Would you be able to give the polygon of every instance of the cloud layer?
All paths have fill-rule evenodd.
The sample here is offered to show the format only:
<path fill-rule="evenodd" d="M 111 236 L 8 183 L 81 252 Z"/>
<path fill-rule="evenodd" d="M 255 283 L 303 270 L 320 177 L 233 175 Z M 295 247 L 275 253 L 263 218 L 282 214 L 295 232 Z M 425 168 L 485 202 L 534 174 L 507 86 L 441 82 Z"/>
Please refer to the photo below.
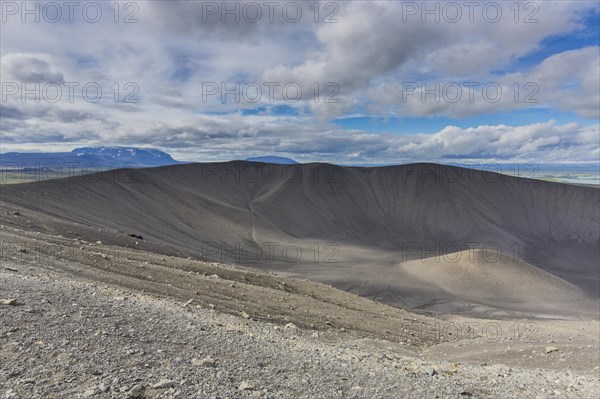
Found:
<path fill-rule="evenodd" d="M 585 19 L 598 13 L 597 2 L 520 2 L 517 14 L 513 3 L 481 2 L 471 10 L 460 1 L 453 10 L 441 2 L 408 2 L 393 1 L 305 2 L 282 2 L 272 9 L 251 1 L 233 2 L 224 10 L 221 2 L 155 1 L 119 3 L 119 14 L 106 3 L 101 3 L 101 16 L 95 23 L 78 8 L 69 21 L 67 11 L 53 24 L 41 10 L 40 22 L 3 7 L 0 72 L 2 77 L 1 151 L 63 149 L 82 144 L 156 145 L 186 160 L 220 160 L 273 153 L 295 157 L 302 161 L 377 163 L 423 160 L 483 159 L 493 160 L 598 161 L 599 154 L 600 60 L 598 43 L 577 46 L 577 37 L 592 34 Z M 425 129 L 377 132 L 366 129 L 342 129 L 334 120 L 354 115 L 401 118 L 471 118 L 497 113 L 518 112 L 530 109 L 546 110 L 547 119 L 514 126 L 510 120 L 494 126 L 475 124 L 469 129 L 449 126 L 434 133 L 422 133 Z M 545 53 L 550 39 L 570 44 Z M 572 115 L 572 122 L 555 122 L 553 112 Z M 533 57 L 534 61 L 521 65 L 523 57 Z M 500 17 L 494 4 L 501 4 Z"/>

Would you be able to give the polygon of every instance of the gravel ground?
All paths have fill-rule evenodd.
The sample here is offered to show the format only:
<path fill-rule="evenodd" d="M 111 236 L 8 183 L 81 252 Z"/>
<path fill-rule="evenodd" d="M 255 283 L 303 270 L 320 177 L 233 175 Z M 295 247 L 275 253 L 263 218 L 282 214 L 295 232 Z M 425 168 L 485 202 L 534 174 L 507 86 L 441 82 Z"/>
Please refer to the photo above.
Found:
<path fill-rule="evenodd" d="M 374 339 L 351 339 L 343 334 L 324 336 L 317 332 L 302 330 L 292 325 L 282 326 L 225 314 L 167 298 L 161 298 L 79 279 L 64 274 L 19 264 L 5 263 L 0 275 L 1 298 L 16 298 L 16 303 L 0 305 L 0 393 L 3 398 L 109 398 L 381 398 L 596 398 L 600 387 L 597 374 L 492 365 L 477 365 L 425 360 L 417 354 L 399 352 L 393 343 Z"/>
<path fill-rule="evenodd" d="M 113 233 L 89 227 L 78 232 L 67 226 L 68 237 L 49 231 L 57 222 L 48 218 L 18 215 L 12 209 L 0 229 L 0 398 L 13 398 L 368 398 L 598 398 L 600 394 L 598 321 L 469 320 L 451 316 L 432 318 L 388 306 L 319 283 L 283 277 L 248 268 L 212 263 L 152 252 L 153 248 L 122 248 L 127 242 L 107 246 L 104 241 L 116 240 Z M 473 331 L 467 336 L 448 335 L 452 325 L 496 323 L 504 332 L 512 331 L 515 322 L 526 327 L 534 323 L 537 339 L 534 343 L 505 336 L 492 340 Z M 519 329 L 525 339 L 532 333 Z"/>

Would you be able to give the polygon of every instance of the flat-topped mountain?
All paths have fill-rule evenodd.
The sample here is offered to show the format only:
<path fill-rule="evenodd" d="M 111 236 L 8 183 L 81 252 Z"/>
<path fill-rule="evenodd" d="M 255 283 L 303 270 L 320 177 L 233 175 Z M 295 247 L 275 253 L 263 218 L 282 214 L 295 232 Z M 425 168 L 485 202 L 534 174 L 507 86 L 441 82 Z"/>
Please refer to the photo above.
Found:
<path fill-rule="evenodd" d="M 75 149 L 70 152 L 77 156 L 88 155 L 92 155 L 100 157 L 109 158 L 122 163 L 137 163 L 146 166 L 160 166 L 180 163 L 174 160 L 168 153 L 156 149 L 150 148 L 124 147 L 116 146 L 110 146 L 106 147 L 102 146 L 100 147 L 83 147 Z"/>
<path fill-rule="evenodd" d="M 259 156 L 257 157 L 252 157 L 245 159 L 246 161 L 253 162 L 259 162 L 277 164 L 296 164 L 300 163 L 298 162 L 293 159 L 285 157 L 273 156 Z"/>
<path fill-rule="evenodd" d="M 22 169 L 71 167 L 76 168 L 94 168 L 109 169 L 123 167 L 133 168 L 162 166 L 182 163 L 173 159 L 169 154 L 157 149 L 149 148 L 110 146 L 86 147 L 77 148 L 69 152 L 51 152 L 21 153 L 13 152 L 0 154 L 0 162 L 4 169 Z"/>

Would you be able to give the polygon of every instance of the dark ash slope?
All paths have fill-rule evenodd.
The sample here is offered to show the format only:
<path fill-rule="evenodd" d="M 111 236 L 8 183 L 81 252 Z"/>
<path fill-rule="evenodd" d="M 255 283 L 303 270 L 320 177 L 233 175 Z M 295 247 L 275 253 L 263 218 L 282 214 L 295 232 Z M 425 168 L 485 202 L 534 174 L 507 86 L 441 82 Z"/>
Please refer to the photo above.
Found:
<path fill-rule="evenodd" d="M 123 233 L 134 232 L 143 236 L 145 243 L 179 251 L 196 257 L 241 263 L 329 282 L 339 287 L 384 301 L 412 307 L 448 311 L 465 311 L 465 305 L 484 305 L 476 310 L 500 309 L 577 317 L 573 312 L 593 312 L 599 291 L 600 189 L 517 178 L 494 173 L 430 164 L 369 168 L 342 167 L 323 164 L 277 165 L 237 161 L 226 163 L 177 165 L 150 169 L 114 171 L 68 179 L 2 187 L 2 200 L 84 226 L 90 225 L 114 231 L 114 243 L 118 244 Z M 510 262 L 510 278 L 519 280 L 519 269 L 526 273 L 534 267 L 560 278 L 541 281 L 534 291 L 565 292 L 552 305 L 541 295 L 539 303 L 518 303 L 502 296 L 493 304 L 443 289 L 441 282 L 431 280 L 431 273 L 406 273 L 399 263 L 431 256 L 437 263 L 460 264 L 462 273 L 472 273 L 469 262 L 500 268 Z M 464 255 L 483 248 L 486 256 L 470 257 Z M 61 231 L 51 223 L 44 228 Z M 423 262 L 423 268 L 432 267 L 430 262 Z"/>

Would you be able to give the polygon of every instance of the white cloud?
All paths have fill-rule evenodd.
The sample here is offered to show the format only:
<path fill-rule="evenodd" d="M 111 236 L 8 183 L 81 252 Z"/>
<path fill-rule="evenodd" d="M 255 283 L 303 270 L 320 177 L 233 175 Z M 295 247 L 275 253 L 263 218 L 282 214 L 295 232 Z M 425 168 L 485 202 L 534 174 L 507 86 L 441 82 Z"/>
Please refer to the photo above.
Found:
<path fill-rule="evenodd" d="M 600 66 L 599 47 L 596 46 L 562 52 L 549 57 L 529 71 L 510 73 L 477 81 L 430 80 L 425 82 L 413 81 L 382 83 L 368 91 L 372 109 L 379 113 L 392 111 L 395 115 L 412 116 L 430 116 L 465 117 L 488 113 L 543 107 L 575 112 L 585 118 L 596 119 L 600 118 Z"/>
<path fill-rule="evenodd" d="M 0 73 L 3 77 L 3 82 L 12 81 L 20 83 L 46 83 L 50 82 L 59 83 L 64 83 L 64 76 L 56 69 L 52 63 L 52 57 L 50 54 L 34 53 L 11 53 L 2 57 L 0 63 Z"/>

